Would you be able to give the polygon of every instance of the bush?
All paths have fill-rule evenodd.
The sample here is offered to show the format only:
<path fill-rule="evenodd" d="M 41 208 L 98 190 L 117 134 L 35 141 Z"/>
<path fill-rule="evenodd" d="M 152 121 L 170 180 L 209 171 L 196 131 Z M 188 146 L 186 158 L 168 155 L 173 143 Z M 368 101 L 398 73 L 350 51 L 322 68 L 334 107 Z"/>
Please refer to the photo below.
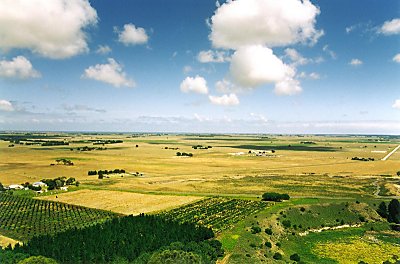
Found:
<path fill-rule="evenodd" d="M 300 261 L 300 257 L 296 252 L 294 255 L 293 253 L 290 257 L 290 260 L 296 261 L 296 262 Z"/>
<path fill-rule="evenodd" d="M 252 226 L 251 228 L 251 232 L 252 234 L 256 234 L 261 232 L 261 228 L 258 226 Z"/>
<path fill-rule="evenodd" d="M 289 220 L 284 220 L 283 219 L 282 224 L 285 228 L 290 228 L 291 226 L 291 221 Z"/>
<path fill-rule="evenodd" d="M 284 257 L 278 252 L 276 252 L 273 256 L 274 259 L 276 260 L 280 260 Z"/>
<path fill-rule="evenodd" d="M 271 228 L 266 228 L 265 231 L 266 234 L 271 235 L 273 234 L 271 233 L 273 233 Z"/>
<path fill-rule="evenodd" d="M 283 194 L 271 192 L 267 192 L 262 195 L 262 200 L 267 201 L 275 201 L 279 202 L 283 200 L 289 200 L 290 198 L 291 197 L 287 194 Z"/>
<path fill-rule="evenodd" d="M 265 245 L 267 248 L 272 248 L 272 243 L 268 241 L 267 242 L 266 240 Z"/>

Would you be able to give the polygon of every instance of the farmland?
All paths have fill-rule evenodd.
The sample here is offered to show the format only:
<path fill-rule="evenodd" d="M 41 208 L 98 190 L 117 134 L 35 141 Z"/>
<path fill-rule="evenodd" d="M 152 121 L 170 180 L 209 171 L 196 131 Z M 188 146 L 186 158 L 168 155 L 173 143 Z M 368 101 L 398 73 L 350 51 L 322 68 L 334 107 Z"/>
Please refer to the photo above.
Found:
<path fill-rule="evenodd" d="M 212 228 L 225 251 L 224 257 L 220 257 L 220 261 L 227 263 L 289 262 L 292 255 L 296 254 L 307 263 L 358 263 L 353 260 L 348 261 L 337 252 L 353 255 L 358 252 L 357 258 L 363 259 L 369 263 L 379 263 L 390 259 L 399 248 L 400 233 L 392 230 L 389 223 L 376 212 L 379 204 L 400 197 L 400 152 L 394 152 L 386 161 L 381 160 L 398 146 L 400 140 L 397 136 L 249 135 L 130 134 L 20 133 L 16 134 L 4 134 L 0 146 L 0 155 L 7 158 L 0 160 L 0 181 L 3 185 L 31 183 L 44 179 L 54 179 L 58 177 L 74 178 L 81 184 L 72 187 L 67 191 L 50 191 L 39 194 L 30 190 L 9 190 L 13 195 L 2 195 L 3 199 L 15 199 L 29 207 L 19 211 L 17 203 L 7 203 L 12 209 L 3 214 L 7 228 L 1 228 L 2 241 L 28 241 L 35 233 L 53 234 L 76 227 L 82 228 L 118 215 L 140 215 L 144 213 L 182 224 L 194 224 L 199 227 Z M 276 192 L 290 195 L 289 201 L 277 202 L 265 202 L 260 199 L 265 192 Z M 108 173 L 102 178 L 90 172 L 110 170 L 114 173 Z M 374 255 L 367 255 L 360 247 L 376 251 Z M 67 166 L 56 160 L 69 160 L 71 165 Z M 193 154 L 191 156 L 177 156 L 176 152 Z M 30 220 L 35 211 L 38 221 Z M 11 223 L 11 219 L 16 219 L 19 224 Z M 96 149 L 100 145 L 102 150 Z"/>
<path fill-rule="evenodd" d="M 40 234 L 53 234 L 74 228 L 81 228 L 100 223 L 117 216 L 116 214 L 109 212 L 61 203 L 36 200 L 9 195 L 4 194 L 0 194 L 0 233 L 20 241 L 26 241 Z"/>

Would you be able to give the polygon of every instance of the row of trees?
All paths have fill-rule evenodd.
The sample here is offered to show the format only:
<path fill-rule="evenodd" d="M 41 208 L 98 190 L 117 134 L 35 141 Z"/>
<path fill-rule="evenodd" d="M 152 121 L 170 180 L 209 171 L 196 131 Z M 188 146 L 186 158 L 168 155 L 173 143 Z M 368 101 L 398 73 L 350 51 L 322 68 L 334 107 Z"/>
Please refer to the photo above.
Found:
<path fill-rule="evenodd" d="M 78 186 L 79 184 L 79 183 L 75 178 L 71 177 L 67 179 L 67 178 L 63 176 L 64 177 L 60 177 L 52 179 L 43 179 L 41 180 L 42 182 L 47 184 L 48 188 L 46 189 L 50 190 L 59 189 L 64 186 L 67 185 L 74 185 Z"/>
<path fill-rule="evenodd" d="M 176 156 L 186 156 L 191 157 L 194 155 L 191 153 L 182 152 L 178 152 L 177 151 Z"/>
<path fill-rule="evenodd" d="M 373 161 L 376 159 L 372 158 L 366 158 L 355 157 L 351 158 L 351 160 L 366 161 Z"/>
<path fill-rule="evenodd" d="M 88 176 L 99 175 L 117 174 L 121 173 L 123 173 L 127 172 L 123 169 L 115 169 L 113 170 L 103 170 L 95 171 L 97 170 L 92 171 L 88 171 Z"/>
<path fill-rule="evenodd" d="M 267 192 L 262 195 L 262 200 L 265 201 L 274 201 L 281 202 L 283 200 L 289 200 L 290 198 L 291 197 L 287 194 L 283 194 L 272 192 Z"/>
<path fill-rule="evenodd" d="M 106 263 L 121 259 L 132 261 L 138 258 L 145 260 L 150 260 L 154 253 L 161 253 L 167 250 L 179 250 L 185 252 L 192 252 L 205 260 L 201 263 L 211 263 L 207 260 L 215 260 L 217 256 L 222 255 L 221 245 L 218 241 L 208 240 L 214 237 L 213 231 L 209 228 L 197 226 L 193 224 L 182 224 L 172 221 L 168 221 L 160 217 L 140 215 L 115 218 L 110 221 L 83 229 L 74 229 L 53 235 L 46 235 L 35 237 L 21 246 L 17 246 L 13 249 L 15 253 L 23 253 L 31 255 L 41 255 L 53 258 L 62 263 Z M 141 263 L 148 263 L 148 261 L 138 262 Z"/>

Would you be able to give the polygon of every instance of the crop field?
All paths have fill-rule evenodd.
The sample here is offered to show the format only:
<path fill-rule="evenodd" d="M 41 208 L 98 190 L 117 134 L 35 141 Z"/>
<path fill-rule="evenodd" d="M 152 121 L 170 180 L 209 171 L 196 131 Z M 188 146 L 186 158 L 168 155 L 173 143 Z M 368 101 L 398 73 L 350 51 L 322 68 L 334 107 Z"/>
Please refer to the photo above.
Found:
<path fill-rule="evenodd" d="M 64 193 L 55 195 L 43 196 L 37 198 L 48 201 L 56 201 L 76 205 L 105 210 L 127 215 L 137 215 L 141 213 L 149 213 L 174 208 L 202 199 L 201 197 L 185 196 L 161 195 L 143 194 L 137 193 L 113 191 L 99 190 L 79 190 L 74 192 Z"/>
<path fill-rule="evenodd" d="M 3 185 L 31 183 L 47 178 L 53 179 L 57 177 L 75 178 L 80 184 L 66 191 L 49 191 L 38 195 L 35 191 L 13 190 L 13 196 L 0 196 L 18 200 L 22 210 L 13 209 L 9 212 L 2 205 L 0 210 L 4 216 L 0 222 L 1 243 L 16 242 L 10 239 L 26 241 L 39 232 L 51 234 L 72 227 L 82 227 L 105 220 L 118 214 L 154 214 L 183 223 L 193 223 L 213 229 L 225 250 L 221 263 L 249 263 L 272 262 L 277 253 L 282 259 L 276 263 L 294 262 L 289 258 L 296 253 L 305 263 L 358 263 L 355 256 L 369 263 L 381 263 L 387 260 L 394 262 L 392 255 L 399 249 L 400 233 L 390 229 L 389 223 L 376 212 L 380 203 L 400 198 L 400 151 L 396 152 L 385 161 L 381 160 L 400 144 L 400 136 L 274 135 L 117 134 L 37 133 L 20 134 L 0 134 L 0 155 L 7 158 L 0 160 L 0 181 Z M 266 191 L 289 194 L 291 200 L 282 202 L 262 202 L 261 197 Z M 124 173 L 106 174 L 102 179 L 87 172 L 121 169 Z M 177 155 L 177 153 L 192 153 L 192 156 Z M 8 203 L 15 209 L 18 203 Z M 372 250 L 376 254 L 366 254 Z"/>
<path fill-rule="evenodd" d="M 168 220 L 174 220 L 183 223 L 195 223 L 199 225 L 203 225 L 207 227 L 212 228 L 215 232 L 219 232 L 225 229 L 231 228 L 236 223 L 246 217 L 266 208 L 268 203 L 249 200 L 221 198 L 209 198 L 211 199 L 206 199 L 166 212 L 161 213 L 162 216 Z"/>
<path fill-rule="evenodd" d="M 118 216 L 110 212 L 61 203 L 37 200 L 4 194 L 0 194 L 0 233 L 10 237 L 21 241 L 25 241 L 39 234 L 52 234 L 73 228 L 83 228 Z"/>

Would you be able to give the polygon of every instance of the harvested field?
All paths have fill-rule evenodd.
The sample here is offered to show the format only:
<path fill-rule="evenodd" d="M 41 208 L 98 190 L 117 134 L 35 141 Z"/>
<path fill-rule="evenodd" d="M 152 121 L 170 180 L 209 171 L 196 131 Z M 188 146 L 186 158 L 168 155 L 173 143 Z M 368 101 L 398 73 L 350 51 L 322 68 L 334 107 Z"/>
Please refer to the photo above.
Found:
<path fill-rule="evenodd" d="M 189 196 L 179 196 L 161 195 L 143 194 L 117 191 L 95 190 L 80 190 L 78 191 L 61 194 L 57 194 L 57 199 L 55 195 L 39 197 L 39 199 L 62 202 L 70 204 L 79 205 L 87 207 L 112 211 L 118 213 L 129 215 L 130 214 L 136 215 L 142 213 L 147 213 L 179 207 L 179 206 L 196 201 L 201 199 L 201 197 Z"/>

